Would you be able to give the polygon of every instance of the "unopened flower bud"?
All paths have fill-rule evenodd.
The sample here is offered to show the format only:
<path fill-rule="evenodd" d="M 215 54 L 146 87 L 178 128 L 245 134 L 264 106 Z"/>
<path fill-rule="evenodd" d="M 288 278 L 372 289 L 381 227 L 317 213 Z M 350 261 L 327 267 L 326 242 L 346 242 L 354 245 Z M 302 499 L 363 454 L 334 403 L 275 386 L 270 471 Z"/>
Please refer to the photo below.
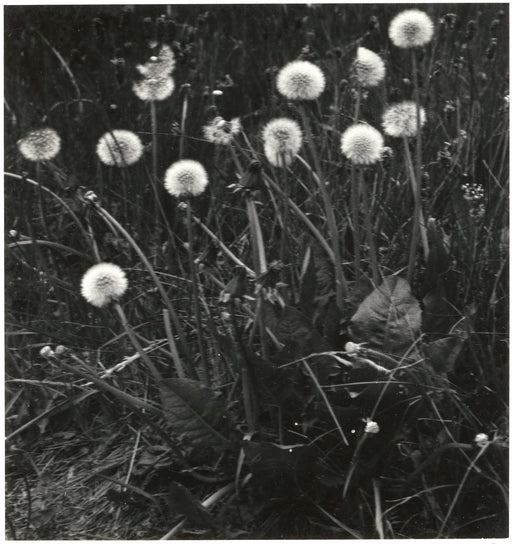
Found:
<path fill-rule="evenodd" d="M 488 445 L 489 443 L 489 438 L 487 434 L 483 433 L 479 433 L 475 436 L 474 441 L 477 446 L 482 448 Z"/>
<path fill-rule="evenodd" d="M 364 432 L 370 434 L 376 434 L 380 432 L 380 428 L 377 422 L 371 420 L 367 420 Z"/>
<path fill-rule="evenodd" d="M 53 350 L 52 350 L 50 346 L 44 346 L 40 351 L 40 356 L 45 358 L 48 359 L 54 356 L 55 354 Z"/>

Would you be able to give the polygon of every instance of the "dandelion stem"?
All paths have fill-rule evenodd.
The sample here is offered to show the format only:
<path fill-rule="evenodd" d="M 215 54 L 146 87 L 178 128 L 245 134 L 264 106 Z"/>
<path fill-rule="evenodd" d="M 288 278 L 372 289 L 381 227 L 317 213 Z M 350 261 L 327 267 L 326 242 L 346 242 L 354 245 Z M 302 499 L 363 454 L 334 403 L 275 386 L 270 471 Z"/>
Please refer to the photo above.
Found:
<path fill-rule="evenodd" d="M 129 324 L 123 309 L 118 302 L 114 303 L 114 307 L 120 319 L 121 323 L 129 338 L 131 342 L 150 371 L 157 384 L 161 382 L 162 378 L 160 374 L 149 357 L 144 350 L 138 340 L 135 334 Z"/>
<path fill-rule="evenodd" d="M 327 221 L 331 236 L 333 249 L 335 273 L 335 280 L 336 302 L 339 309 L 343 312 L 344 304 L 344 299 L 347 292 L 347 287 L 341 263 L 341 256 L 339 239 L 339 235 L 334 212 L 324 179 L 315 173 L 306 161 L 297 155 L 298 160 L 308 169 L 318 185 L 323 198 Z"/>
<path fill-rule="evenodd" d="M 356 285 L 359 283 L 361 270 L 361 242 L 360 231 L 359 202 L 360 198 L 359 193 L 359 188 L 356 170 L 356 165 L 351 165 L 351 196 L 352 218 L 354 253 L 354 274 Z"/>
<path fill-rule="evenodd" d="M 414 268 L 416 260 L 417 248 L 419 242 L 421 229 L 425 230 L 425 239 L 426 237 L 426 229 L 421 208 L 421 197 L 415 174 L 407 137 L 404 137 L 404 146 L 407 166 L 408 168 L 414 200 L 414 209 L 413 226 L 410 249 L 408 267 L 408 274 L 407 278 L 409 283 L 412 284 L 414 273 Z"/>
<path fill-rule="evenodd" d="M 178 352 L 174 338 L 171 326 L 168 309 L 163 309 L 163 317 L 164 325 L 168 341 L 169 346 L 176 369 L 177 374 L 179 378 L 186 378 L 186 374 L 184 370 L 183 365 Z"/>
<path fill-rule="evenodd" d="M 194 313 L 201 359 L 201 364 L 203 368 L 202 376 L 200 376 L 201 381 L 207 385 L 210 384 L 207 359 L 205 350 L 201 319 L 200 313 L 199 296 L 197 277 L 197 273 L 193 251 L 193 233 L 192 226 L 193 222 L 191 210 L 191 203 L 190 200 L 187 204 L 187 222 L 188 244 L 189 263 L 192 286 L 193 309 Z"/>
<path fill-rule="evenodd" d="M 375 286 L 379 285 L 380 281 L 378 266 L 377 254 L 370 215 L 371 210 L 369 204 L 368 189 L 364 177 L 364 172 L 362 168 L 359 168 L 359 184 L 362 192 L 363 210 L 366 233 L 370 250 L 370 260 L 372 275 L 372 279 Z"/>
<path fill-rule="evenodd" d="M 291 208 L 299 218 L 308 228 L 324 250 L 333 264 L 335 263 L 335 255 L 325 238 L 299 207 L 295 203 L 292 199 L 288 198 L 288 202 Z M 263 173 L 264 181 L 269 184 L 275 192 L 277 192 L 282 198 L 286 198 L 284 191 L 270 177 Z"/>
<path fill-rule="evenodd" d="M 182 110 L 181 123 L 180 130 L 179 153 L 179 159 L 183 159 L 185 146 L 186 125 L 186 121 L 188 108 L 189 85 L 184 85 L 184 96 Z"/>
<path fill-rule="evenodd" d="M 101 206 L 95 204 L 94 208 L 107 223 L 119 231 L 125 238 L 137 254 L 148 271 L 155 285 L 160 293 L 173 321 L 176 330 L 180 339 L 183 351 L 185 353 L 187 360 L 191 360 L 190 355 L 183 331 L 173 306 L 168 296 L 153 267 L 136 242 L 121 224 Z"/>

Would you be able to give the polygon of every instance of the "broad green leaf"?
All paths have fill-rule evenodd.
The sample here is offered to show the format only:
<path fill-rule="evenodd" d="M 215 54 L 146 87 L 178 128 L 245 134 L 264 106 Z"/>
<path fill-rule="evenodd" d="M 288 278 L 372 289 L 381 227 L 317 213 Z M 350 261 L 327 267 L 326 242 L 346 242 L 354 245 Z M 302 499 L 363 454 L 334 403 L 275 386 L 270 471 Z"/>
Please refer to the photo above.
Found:
<path fill-rule="evenodd" d="M 227 445 L 229 441 L 225 435 L 227 427 L 226 405 L 220 394 L 194 380 L 175 378 L 161 381 L 161 392 L 162 406 L 169 425 L 174 433 L 186 444 L 197 448 L 223 446 Z"/>
<path fill-rule="evenodd" d="M 411 347 L 420 332 L 421 324 L 421 310 L 418 300 L 412 296 L 408 282 L 398 276 L 389 276 L 384 278 L 382 284 L 365 298 L 351 320 L 350 331 L 354 341 L 359 343 L 364 342 L 370 348 L 389 355 L 401 356 Z"/>

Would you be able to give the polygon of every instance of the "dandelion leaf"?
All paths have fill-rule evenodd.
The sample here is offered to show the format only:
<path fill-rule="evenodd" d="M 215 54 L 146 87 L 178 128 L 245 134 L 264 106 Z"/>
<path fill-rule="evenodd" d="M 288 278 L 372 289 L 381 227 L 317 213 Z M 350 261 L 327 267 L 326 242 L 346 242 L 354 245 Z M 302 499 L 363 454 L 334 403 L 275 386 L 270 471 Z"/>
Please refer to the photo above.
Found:
<path fill-rule="evenodd" d="M 421 310 L 418 300 L 412 296 L 409 284 L 406 280 L 396 276 L 389 276 L 384 278 L 382 284 L 365 298 L 351 319 L 350 332 L 355 342 L 364 342 L 370 348 L 389 355 L 401 356 L 409 349 L 420 332 L 421 324 Z"/>
<path fill-rule="evenodd" d="M 229 443 L 225 433 L 228 429 L 228 421 L 226 411 L 226 404 L 220 394 L 194 380 L 188 379 L 171 378 L 161 381 L 161 394 L 162 406 L 168 423 L 173 433 L 185 444 L 196 448 L 211 447 L 224 447 Z"/>

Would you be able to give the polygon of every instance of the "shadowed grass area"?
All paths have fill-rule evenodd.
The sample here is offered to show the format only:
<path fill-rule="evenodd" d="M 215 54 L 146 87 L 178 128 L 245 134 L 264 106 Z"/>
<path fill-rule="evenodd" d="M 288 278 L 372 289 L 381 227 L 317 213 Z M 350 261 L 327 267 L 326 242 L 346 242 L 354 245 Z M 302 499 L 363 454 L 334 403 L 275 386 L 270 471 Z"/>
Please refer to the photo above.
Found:
<path fill-rule="evenodd" d="M 416 50 L 397 48 L 387 34 L 391 19 L 403 8 L 392 5 L 289 5 L 13 6 L 5 7 L 5 243 L 6 537 L 15 539 L 304 538 L 495 538 L 508 536 L 508 249 L 509 107 L 508 4 L 427 4 L 419 6 L 434 22 L 433 38 Z M 118 303 L 90 306 L 81 294 L 82 275 L 96 262 L 113 262 L 125 272 L 129 284 Z M 284 65 L 298 59 L 316 64 L 325 76 L 325 89 L 313 100 L 295 101 L 277 91 L 276 76 Z M 174 54 L 173 91 L 165 100 L 141 101 L 131 88 L 159 63 L 162 43 Z M 96 149 L 99 138 L 114 129 L 130 130 L 143 147 L 141 160 L 109 167 Z M 342 135 L 356 120 L 382 131 L 385 147 L 361 164 L 339 148 Z M 381 122 L 387 106 L 410 99 L 425 109 L 425 125 L 406 137 L 391 137 Z M 209 182 L 196 193 L 168 194 L 168 167 L 184 158 L 202 163 Z M 39 163 L 26 159 L 17 144 L 30 130 L 51 126 L 62 139 L 59 154 Z M 299 124 L 298 150 L 270 149 L 262 130 L 273 119 L 286 117 Z M 387 72 L 380 84 L 365 89 L 352 66 L 360 45 L 381 56 Z M 119 141 L 112 152 L 125 153 Z"/>

